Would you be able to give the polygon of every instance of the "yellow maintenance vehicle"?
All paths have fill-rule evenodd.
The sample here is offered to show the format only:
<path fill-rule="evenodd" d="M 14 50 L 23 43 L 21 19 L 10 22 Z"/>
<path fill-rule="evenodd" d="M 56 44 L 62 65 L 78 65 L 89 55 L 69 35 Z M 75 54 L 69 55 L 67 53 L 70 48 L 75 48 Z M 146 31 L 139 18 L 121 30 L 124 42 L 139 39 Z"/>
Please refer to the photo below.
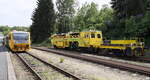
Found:
<path fill-rule="evenodd" d="M 76 49 L 85 49 L 96 52 L 103 51 L 104 53 L 104 51 L 108 52 L 106 51 L 122 54 L 120 55 L 133 56 L 140 56 L 144 55 L 144 43 L 143 41 L 138 39 L 128 40 L 104 40 L 102 34 L 102 32 L 100 31 L 85 31 L 81 32 L 72 32 L 64 34 L 55 34 L 51 36 L 51 44 L 56 48 L 67 48 L 75 50 Z"/>

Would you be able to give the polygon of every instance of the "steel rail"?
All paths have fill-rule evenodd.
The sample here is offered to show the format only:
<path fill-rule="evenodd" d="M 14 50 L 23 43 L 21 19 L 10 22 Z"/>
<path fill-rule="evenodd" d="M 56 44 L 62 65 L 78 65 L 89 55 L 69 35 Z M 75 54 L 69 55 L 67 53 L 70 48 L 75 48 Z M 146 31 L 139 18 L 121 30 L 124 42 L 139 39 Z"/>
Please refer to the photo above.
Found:
<path fill-rule="evenodd" d="M 140 60 L 141 61 L 150 63 L 150 58 L 146 57 L 138 57 L 134 60 L 139 61 Z"/>
<path fill-rule="evenodd" d="M 135 56 L 131 56 L 133 57 L 129 56 L 131 57 L 127 56 L 117 56 L 110 54 L 104 55 L 106 54 L 98 54 L 92 53 L 95 55 L 99 56 L 112 57 L 113 58 L 125 60 L 134 61 L 146 63 L 150 63 L 150 58 L 142 56 L 137 57 Z M 68 50 L 70 51 L 66 50 L 62 50 L 62 48 L 61 51 L 71 52 L 72 54 L 72 52 L 78 54 L 80 54 L 83 52 L 79 51 L 72 51 Z M 57 50 L 61 50 L 60 49 L 48 48 L 49 49 L 59 51 Z M 37 47 L 31 47 L 37 49 L 39 48 Z M 86 53 L 87 52 L 85 52 L 82 53 Z"/>

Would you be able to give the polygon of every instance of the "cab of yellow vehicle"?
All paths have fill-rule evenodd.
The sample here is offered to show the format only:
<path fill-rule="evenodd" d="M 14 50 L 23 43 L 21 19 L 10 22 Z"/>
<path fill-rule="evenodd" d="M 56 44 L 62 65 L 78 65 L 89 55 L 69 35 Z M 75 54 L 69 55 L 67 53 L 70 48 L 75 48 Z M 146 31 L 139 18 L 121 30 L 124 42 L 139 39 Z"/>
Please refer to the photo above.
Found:
<path fill-rule="evenodd" d="M 101 45 L 102 43 L 103 45 L 103 41 L 102 32 L 100 31 L 86 31 L 84 32 L 80 32 L 81 40 L 83 40 L 82 43 L 83 45 L 81 46 L 90 47 L 97 47 Z"/>

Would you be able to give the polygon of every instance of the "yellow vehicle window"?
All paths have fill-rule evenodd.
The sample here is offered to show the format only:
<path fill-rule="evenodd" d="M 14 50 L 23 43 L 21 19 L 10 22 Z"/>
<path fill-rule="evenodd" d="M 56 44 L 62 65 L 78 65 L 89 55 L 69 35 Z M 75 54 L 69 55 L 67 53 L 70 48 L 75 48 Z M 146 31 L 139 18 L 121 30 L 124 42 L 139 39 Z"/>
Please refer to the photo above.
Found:
<path fill-rule="evenodd" d="M 97 34 L 97 38 L 101 38 L 100 34 Z"/>
<path fill-rule="evenodd" d="M 95 34 L 91 34 L 91 38 L 95 38 Z"/>

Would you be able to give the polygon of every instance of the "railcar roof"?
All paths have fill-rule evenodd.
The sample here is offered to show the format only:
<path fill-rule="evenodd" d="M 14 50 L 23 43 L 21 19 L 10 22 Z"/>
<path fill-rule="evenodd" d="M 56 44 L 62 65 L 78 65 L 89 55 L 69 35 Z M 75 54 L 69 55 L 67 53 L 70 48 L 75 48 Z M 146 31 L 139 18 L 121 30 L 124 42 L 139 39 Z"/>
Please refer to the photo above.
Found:
<path fill-rule="evenodd" d="M 11 33 L 27 33 L 29 32 L 21 31 L 14 31 Z"/>
<path fill-rule="evenodd" d="M 54 34 L 50 37 L 62 36 L 66 36 L 66 34 L 64 33 L 60 33 L 62 34 Z"/>
<path fill-rule="evenodd" d="M 97 31 L 92 30 L 88 31 L 81 31 L 84 32 L 103 32 L 101 31 Z"/>

